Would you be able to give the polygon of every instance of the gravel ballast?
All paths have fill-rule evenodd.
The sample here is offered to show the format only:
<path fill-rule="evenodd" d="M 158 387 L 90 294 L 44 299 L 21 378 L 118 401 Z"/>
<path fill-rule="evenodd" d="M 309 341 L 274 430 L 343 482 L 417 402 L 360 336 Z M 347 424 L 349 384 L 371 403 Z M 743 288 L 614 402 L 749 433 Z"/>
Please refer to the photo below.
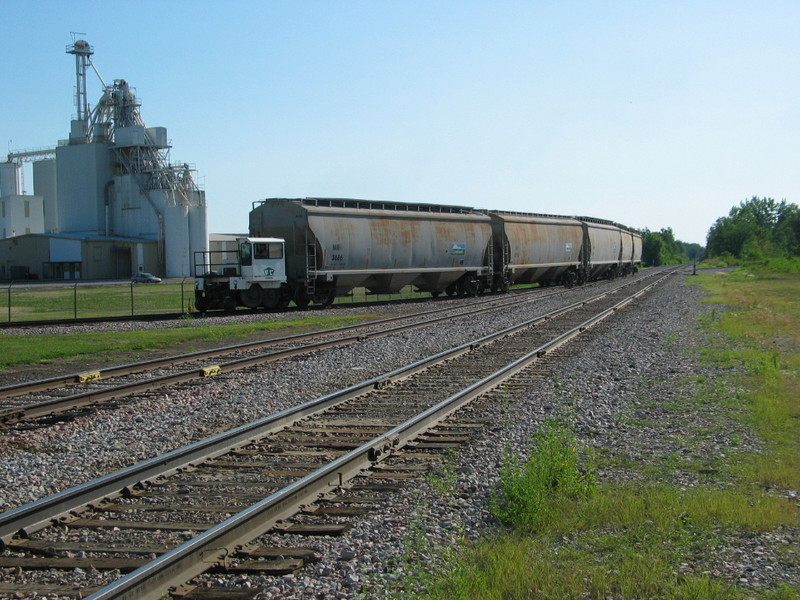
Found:
<path fill-rule="evenodd" d="M 405 559 L 413 548 L 415 562 L 435 562 L 438 548 L 446 547 L 464 536 L 475 539 L 496 527 L 486 505 L 497 484 L 497 469 L 507 448 L 523 453 L 540 424 L 555 417 L 570 423 L 581 441 L 641 464 L 658 461 L 670 453 L 686 457 L 686 464 L 727 452 L 734 434 L 739 448 L 759 449 L 759 440 L 713 405 L 685 404 L 694 412 L 677 415 L 659 404 L 681 402 L 694 393 L 691 376 L 724 384 L 729 374 L 718 367 L 700 365 L 689 349 L 699 347 L 707 334 L 698 330 L 698 319 L 711 308 L 700 302 L 703 292 L 680 274 L 660 286 L 657 291 L 608 320 L 586 338 L 573 344 L 568 357 L 556 363 L 551 376 L 533 391 L 512 399 L 512 404 L 492 411 L 492 426 L 455 456 L 455 489 L 444 495 L 423 479 L 412 482 L 378 510 L 353 520 L 354 528 L 346 537 L 305 539 L 305 545 L 316 549 L 319 559 L 298 574 L 276 578 L 252 576 L 219 579 L 229 584 L 264 587 L 263 598 L 379 598 L 406 581 Z M 13 433 L 0 444 L 0 510 L 7 510 L 144 459 L 379 374 L 501 328 L 518 319 L 549 311 L 564 300 L 548 299 L 510 311 L 488 323 L 460 319 L 431 331 L 415 331 L 269 366 L 247 375 L 224 376 L 208 384 L 160 394 L 46 430 Z M 784 547 L 797 545 L 800 535 L 796 529 L 761 534 L 728 535 L 703 563 L 679 565 L 680 573 L 711 573 L 746 589 L 764 589 L 780 583 L 800 584 L 799 558 Z M 681 467 L 680 459 L 665 483 L 685 488 L 708 482 L 708 473 Z M 640 469 L 620 469 L 599 474 L 601 481 L 632 481 L 642 477 Z M 407 544 L 409 538 L 424 535 L 425 544 Z M 683 426 L 692 423 L 690 443 Z M 781 492 L 797 501 L 797 491 Z M 587 292 L 578 290 L 569 301 Z"/>

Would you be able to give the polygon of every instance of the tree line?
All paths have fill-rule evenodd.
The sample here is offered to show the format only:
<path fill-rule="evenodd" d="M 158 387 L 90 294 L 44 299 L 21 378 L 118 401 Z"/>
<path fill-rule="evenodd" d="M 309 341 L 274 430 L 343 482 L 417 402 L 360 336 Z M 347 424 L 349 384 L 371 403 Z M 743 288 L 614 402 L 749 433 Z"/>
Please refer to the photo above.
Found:
<path fill-rule="evenodd" d="M 645 266 L 699 262 L 705 258 L 721 258 L 728 261 L 761 261 L 773 258 L 800 258 L 800 208 L 795 204 L 784 201 L 778 202 L 771 198 L 760 198 L 755 196 L 730 209 L 729 215 L 717 219 L 708 232 L 705 248 L 699 244 L 687 243 L 675 239 L 670 227 L 657 232 L 646 229 L 642 231 L 642 261 Z"/>
<path fill-rule="evenodd" d="M 672 228 L 665 228 L 657 232 L 646 229 L 642 232 L 642 261 L 644 266 L 659 266 L 669 264 L 681 264 L 698 262 L 705 257 L 705 249 L 700 244 L 683 242 L 675 239 Z"/>
<path fill-rule="evenodd" d="M 756 261 L 768 258 L 790 258 L 800 256 L 800 210 L 797 205 L 785 201 L 777 202 L 771 198 L 760 198 L 755 197 L 732 208 L 728 216 L 720 217 L 711 228 L 707 236 L 707 249 L 710 257 L 728 256 L 747 261 Z"/>

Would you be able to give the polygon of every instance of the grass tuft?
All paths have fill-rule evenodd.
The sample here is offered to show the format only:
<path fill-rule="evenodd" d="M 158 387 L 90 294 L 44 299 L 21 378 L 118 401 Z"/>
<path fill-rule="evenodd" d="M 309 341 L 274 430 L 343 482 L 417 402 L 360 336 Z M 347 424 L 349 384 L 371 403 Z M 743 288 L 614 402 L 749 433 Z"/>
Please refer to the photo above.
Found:
<path fill-rule="evenodd" d="M 590 496 L 595 487 L 593 475 L 580 470 L 576 439 L 562 426 L 549 423 L 544 425 L 532 443 L 529 458 L 524 461 L 515 456 L 507 455 L 505 463 L 500 472 L 501 490 L 492 503 L 492 513 L 503 522 L 523 531 L 533 531 L 541 527 L 550 516 L 558 502 Z"/>

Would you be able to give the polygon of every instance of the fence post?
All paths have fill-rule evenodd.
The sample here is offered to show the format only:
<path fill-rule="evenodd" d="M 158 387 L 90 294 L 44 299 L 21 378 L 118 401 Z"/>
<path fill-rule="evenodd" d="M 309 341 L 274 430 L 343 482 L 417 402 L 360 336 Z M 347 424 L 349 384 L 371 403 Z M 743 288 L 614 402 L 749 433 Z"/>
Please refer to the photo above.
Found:
<path fill-rule="evenodd" d="M 184 297 L 184 283 L 186 278 L 184 277 L 181 282 L 180 287 L 181 285 L 181 313 L 188 312 L 188 309 L 185 304 Z"/>
<path fill-rule="evenodd" d="M 11 304 L 11 288 L 14 282 L 10 281 L 8 287 L 8 322 L 10 323 L 12 318 L 11 315 L 12 311 Z"/>
<path fill-rule="evenodd" d="M 130 296 L 131 314 L 132 318 L 134 315 L 134 283 L 132 280 L 130 283 Z"/>
<path fill-rule="evenodd" d="M 73 304 L 73 315 L 74 319 L 77 319 L 77 292 L 78 282 L 76 281 L 74 285 Z"/>

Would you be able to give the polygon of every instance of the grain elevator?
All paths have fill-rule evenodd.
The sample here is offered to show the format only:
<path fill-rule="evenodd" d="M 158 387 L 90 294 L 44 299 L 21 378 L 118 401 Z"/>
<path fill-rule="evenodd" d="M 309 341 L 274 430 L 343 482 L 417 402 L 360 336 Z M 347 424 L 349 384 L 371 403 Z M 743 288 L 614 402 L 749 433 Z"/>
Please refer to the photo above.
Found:
<path fill-rule="evenodd" d="M 76 117 L 72 120 L 68 139 L 60 141 L 56 148 L 10 153 L 7 162 L 0 164 L 0 201 L 3 209 L 0 232 L 0 277 L 8 278 L 26 271 L 31 278 L 57 279 L 66 278 L 102 279 L 127 277 L 138 271 L 149 271 L 168 277 L 192 276 L 193 252 L 209 250 L 205 193 L 196 185 L 193 168 L 187 163 L 174 164 L 169 161 L 170 146 L 165 127 L 146 127 L 140 113 L 140 103 L 133 88 L 123 78 L 106 85 L 92 61 L 93 48 L 85 41 L 78 39 L 65 50 L 75 58 L 75 95 Z M 89 106 L 87 94 L 87 71 L 92 68 L 104 89 L 94 108 Z M 14 238 L 25 236 L 32 240 L 16 240 L 25 246 L 38 245 L 48 246 L 38 252 L 24 254 L 36 257 L 31 264 L 22 265 L 20 252 L 14 255 Z M 32 162 L 34 195 L 27 195 L 23 190 L 22 164 Z"/>

